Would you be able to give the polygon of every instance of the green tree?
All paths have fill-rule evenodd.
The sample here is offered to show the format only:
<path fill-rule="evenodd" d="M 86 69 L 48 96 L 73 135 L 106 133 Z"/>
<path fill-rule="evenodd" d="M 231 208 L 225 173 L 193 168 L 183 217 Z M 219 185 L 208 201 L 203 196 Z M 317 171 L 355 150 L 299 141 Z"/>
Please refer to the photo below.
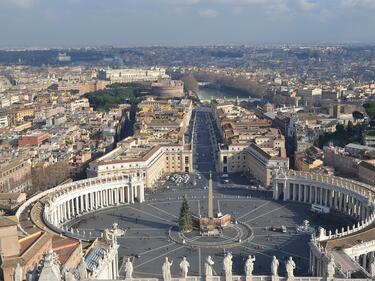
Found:
<path fill-rule="evenodd" d="M 192 217 L 189 204 L 186 198 L 184 196 L 183 199 L 182 205 L 180 210 L 179 225 L 180 229 L 184 232 L 191 232 L 192 230 Z"/>

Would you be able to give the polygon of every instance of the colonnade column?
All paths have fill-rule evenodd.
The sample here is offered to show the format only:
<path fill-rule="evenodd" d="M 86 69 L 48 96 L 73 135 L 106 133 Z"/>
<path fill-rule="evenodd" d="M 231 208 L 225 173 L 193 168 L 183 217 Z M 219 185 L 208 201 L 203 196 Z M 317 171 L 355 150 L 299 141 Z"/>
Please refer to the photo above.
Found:
<path fill-rule="evenodd" d="M 83 196 L 82 194 L 79 198 L 80 198 L 80 213 L 83 213 L 84 209 Z"/>
<path fill-rule="evenodd" d="M 69 200 L 65 203 L 67 204 L 68 218 L 69 220 L 71 217 L 71 211 L 70 200 Z"/>

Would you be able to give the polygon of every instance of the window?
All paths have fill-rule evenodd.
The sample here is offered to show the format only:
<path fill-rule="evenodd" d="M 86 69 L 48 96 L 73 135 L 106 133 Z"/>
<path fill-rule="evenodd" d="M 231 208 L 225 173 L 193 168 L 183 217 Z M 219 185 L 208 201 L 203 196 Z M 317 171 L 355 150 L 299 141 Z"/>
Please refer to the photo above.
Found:
<path fill-rule="evenodd" d="M 227 156 L 224 156 L 223 159 L 223 163 L 226 164 L 227 164 Z"/>
<path fill-rule="evenodd" d="M 189 157 L 187 156 L 185 156 L 185 164 L 189 164 Z"/>

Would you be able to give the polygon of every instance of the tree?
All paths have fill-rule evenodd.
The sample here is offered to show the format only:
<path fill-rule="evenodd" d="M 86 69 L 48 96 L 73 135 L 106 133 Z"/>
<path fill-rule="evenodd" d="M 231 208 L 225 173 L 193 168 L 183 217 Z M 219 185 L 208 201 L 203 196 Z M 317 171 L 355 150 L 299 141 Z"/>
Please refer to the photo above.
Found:
<path fill-rule="evenodd" d="M 191 73 L 184 75 L 181 79 L 184 83 L 184 91 L 187 92 L 197 92 L 199 89 L 198 83 L 197 81 Z"/>
<path fill-rule="evenodd" d="M 180 210 L 179 225 L 179 226 L 183 233 L 184 232 L 191 232 L 192 230 L 192 217 L 189 204 L 187 200 L 184 195 L 182 205 Z"/>

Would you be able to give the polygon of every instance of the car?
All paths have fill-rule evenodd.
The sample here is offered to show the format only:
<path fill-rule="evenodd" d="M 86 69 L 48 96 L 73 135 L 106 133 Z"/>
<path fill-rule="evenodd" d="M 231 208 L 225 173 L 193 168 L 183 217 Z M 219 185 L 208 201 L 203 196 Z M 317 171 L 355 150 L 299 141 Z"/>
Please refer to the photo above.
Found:
<path fill-rule="evenodd" d="M 287 228 L 283 225 L 281 227 L 281 231 L 282 233 L 286 233 L 287 232 Z"/>
<path fill-rule="evenodd" d="M 270 228 L 270 231 L 276 232 L 277 230 L 276 226 L 272 225 Z"/>
<path fill-rule="evenodd" d="M 230 182 L 228 179 L 223 179 L 222 178 L 221 183 L 226 184 Z"/>
<path fill-rule="evenodd" d="M 135 258 L 140 258 L 142 256 L 138 254 L 137 255 L 136 253 Z"/>

